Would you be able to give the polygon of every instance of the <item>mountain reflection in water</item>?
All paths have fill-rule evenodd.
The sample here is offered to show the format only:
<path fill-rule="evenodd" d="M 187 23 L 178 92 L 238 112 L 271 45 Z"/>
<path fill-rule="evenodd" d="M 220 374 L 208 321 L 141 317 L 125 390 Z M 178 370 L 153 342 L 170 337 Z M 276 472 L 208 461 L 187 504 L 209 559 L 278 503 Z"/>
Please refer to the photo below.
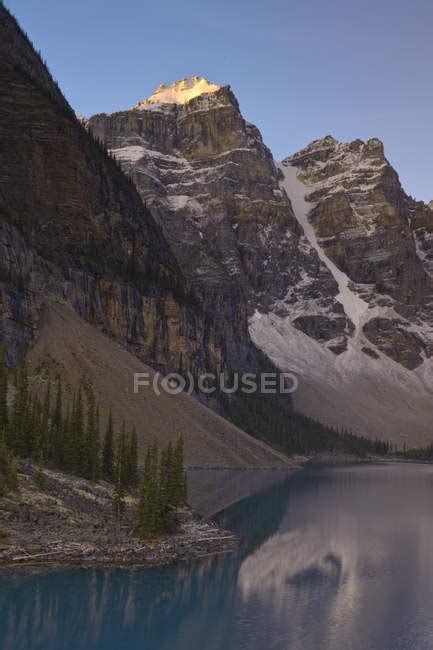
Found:
<path fill-rule="evenodd" d="M 216 517 L 223 525 L 236 531 L 240 540 L 239 552 L 151 570 L 102 569 L 75 569 L 44 572 L 9 571 L 0 575 L 0 647 L 4 650 L 136 650 L 196 650 L 331 649 L 388 650 L 433 648 L 433 626 L 431 614 L 433 603 L 433 523 L 432 518 L 433 468 L 426 465 L 364 465 L 292 473 L 264 490 L 232 505 Z"/>

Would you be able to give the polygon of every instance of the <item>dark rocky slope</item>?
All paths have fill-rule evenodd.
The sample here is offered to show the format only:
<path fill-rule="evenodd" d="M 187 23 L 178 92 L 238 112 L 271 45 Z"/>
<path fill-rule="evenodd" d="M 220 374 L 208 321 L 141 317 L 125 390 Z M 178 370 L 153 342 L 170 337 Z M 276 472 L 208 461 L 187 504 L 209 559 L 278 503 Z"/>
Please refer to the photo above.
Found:
<path fill-rule="evenodd" d="M 125 344 L 141 358 L 156 367 L 175 369 L 181 365 L 196 372 L 225 363 L 224 336 L 196 306 L 182 272 L 161 232 L 160 228 L 142 202 L 135 188 L 101 146 L 88 133 L 78 121 L 30 43 L 2 4 L 0 10 L 0 149 L 0 225 L 1 335 L 7 346 L 10 361 L 15 361 L 26 344 L 33 343 L 37 337 L 39 316 L 46 294 L 71 304 L 78 314 Z"/>

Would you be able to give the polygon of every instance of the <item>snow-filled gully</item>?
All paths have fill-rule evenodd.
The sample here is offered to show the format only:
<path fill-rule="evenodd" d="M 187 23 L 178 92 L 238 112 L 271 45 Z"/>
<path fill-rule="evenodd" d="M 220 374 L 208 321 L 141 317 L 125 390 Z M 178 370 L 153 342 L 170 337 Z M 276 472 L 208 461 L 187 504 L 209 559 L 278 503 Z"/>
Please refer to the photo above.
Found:
<path fill-rule="evenodd" d="M 347 275 L 339 269 L 326 254 L 318 242 L 317 237 L 312 224 L 308 221 L 308 214 L 314 206 L 304 199 L 309 189 L 297 176 L 297 167 L 282 163 L 278 165 L 283 175 L 283 180 L 281 184 L 291 201 L 295 216 L 311 246 L 315 249 L 320 259 L 326 266 L 338 284 L 339 292 L 336 298 L 342 305 L 346 314 L 355 326 L 357 333 L 368 310 L 368 304 L 349 288 L 350 281 Z"/>

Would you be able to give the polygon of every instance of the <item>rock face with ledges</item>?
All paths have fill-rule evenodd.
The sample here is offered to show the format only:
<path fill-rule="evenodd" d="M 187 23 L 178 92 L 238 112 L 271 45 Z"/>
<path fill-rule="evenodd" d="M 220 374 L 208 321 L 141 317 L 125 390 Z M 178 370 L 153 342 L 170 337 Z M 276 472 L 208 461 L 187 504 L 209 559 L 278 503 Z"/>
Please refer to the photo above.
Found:
<path fill-rule="evenodd" d="M 134 182 L 170 242 L 180 266 L 215 320 L 224 330 L 229 356 L 243 366 L 238 343 L 250 337 L 282 369 L 297 372 L 301 385 L 294 398 L 299 410 L 338 427 L 345 426 L 360 433 L 397 438 L 406 432 L 406 424 L 401 424 L 407 398 L 417 404 L 417 414 L 406 420 L 423 441 L 428 437 L 432 422 L 429 405 L 432 399 L 430 363 L 432 332 L 430 257 L 431 210 L 404 194 L 397 175 L 386 159 L 381 141 L 340 143 L 330 136 L 314 142 L 280 164 L 274 162 L 257 129 L 242 118 L 237 101 L 229 87 L 215 88 L 198 77 L 162 87 L 163 101 L 159 92 L 127 111 L 95 115 L 88 120 L 88 128 L 104 142 Z M 203 93 L 179 100 L 178 92 L 185 84 L 189 92 L 198 84 L 204 88 Z"/>
<path fill-rule="evenodd" d="M 306 384 L 308 399 L 297 399 L 303 411 L 338 426 L 343 424 L 361 433 L 384 435 L 391 410 L 402 401 L 403 390 L 422 396 L 416 423 L 423 436 L 427 430 L 433 316 L 432 283 L 433 259 L 432 208 L 405 195 L 378 139 L 343 144 L 327 136 L 277 165 L 256 127 L 246 121 L 229 86 L 220 87 L 198 77 L 160 86 L 154 95 L 126 111 L 77 119 L 43 64 L 6 10 L 0 7 L 0 83 L 9 90 L 0 96 L 0 172 L 1 335 L 13 358 L 38 336 L 40 315 L 47 297 L 70 304 L 75 312 L 122 343 L 147 363 L 162 369 L 208 370 L 217 367 L 256 368 L 259 360 L 249 338 L 283 369 L 295 368 Z M 348 386 L 363 390 L 363 401 L 352 404 L 352 427 L 338 402 Z M 385 397 L 373 405 L 368 392 L 386 385 Z M 91 134 L 104 142 L 116 160 L 111 160 Z M 295 185 L 288 183 L 287 171 L 297 172 Z M 388 392 L 398 383 L 398 390 L 387 403 Z M 118 165 L 132 178 L 133 184 L 120 172 Z"/>
<path fill-rule="evenodd" d="M 433 202 L 430 202 L 428 206 L 424 203 L 420 201 L 415 201 L 411 200 L 409 204 L 411 229 L 413 233 L 415 245 L 418 257 L 422 261 L 424 269 L 429 276 L 433 277 Z"/>
<path fill-rule="evenodd" d="M 101 145 L 86 130 L 86 119 L 78 118 L 67 104 L 39 56 L 8 11 L 0 3 L 0 345 L 12 367 L 27 352 L 31 384 L 37 390 L 41 367 L 62 378 L 66 401 L 83 378 L 92 383 L 101 406 L 101 425 L 112 408 L 117 425 L 122 421 L 135 425 L 143 454 L 148 443 L 156 439 L 174 441 L 181 435 L 185 438 L 186 462 L 190 465 L 236 467 L 286 466 L 286 459 L 186 395 L 158 397 L 151 386 L 145 395 L 133 395 L 133 373 L 186 370 L 196 374 L 229 367 L 229 352 L 253 363 L 257 355 L 248 337 L 235 339 L 231 351 L 221 322 L 217 322 L 202 308 L 160 227 L 133 184 Z M 247 332 L 246 315 L 242 325 Z"/>
<path fill-rule="evenodd" d="M 27 344 L 33 343 L 38 335 L 40 313 L 47 296 L 69 303 L 79 315 L 120 341 L 144 360 L 161 369 L 177 369 L 180 363 L 196 372 L 225 364 L 226 357 L 221 332 L 216 331 L 209 319 L 192 304 L 189 286 L 159 226 L 143 203 L 135 187 L 125 176 L 119 167 L 92 138 L 72 111 L 38 55 L 11 15 L 0 5 L 0 230 L 0 337 L 7 349 L 9 362 L 15 362 Z"/>
<path fill-rule="evenodd" d="M 367 339 L 392 358 L 410 368 L 420 365 L 430 353 L 430 343 L 432 311 L 432 282 L 430 274 L 430 230 L 433 226 L 431 212 L 427 206 L 414 201 L 404 193 L 396 173 L 385 157 L 383 145 L 376 137 L 366 142 L 359 140 L 349 143 L 341 143 L 329 136 L 312 143 L 301 151 L 284 161 L 298 169 L 298 178 L 306 185 L 306 199 L 312 204 L 308 219 L 313 226 L 320 246 L 333 263 L 350 278 L 355 290 L 369 305 L 371 309 L 385 307 L 394 311 L 394 318 L 376 319 L 368 325 L 368 313 L 365 318 L 364 333 Z M 421 328 L 417 333 L 411 332 L 412 327 Z"/>
<path fill-rule="evenodd" d="M 365 143 L 359 140 L 346 144 L 338 142 L 329 136 L 316 142 L 287 160 L 300 169 L 300 177 L 308 187 L 308 200 L 316 205 L 309 216 L 322 246 L 329 257 L 356 283 L 373 284 L 379 293 L 387 294 L 403 304 L 419 302 L 425 293 L 431 289 L 416 251 L 411 233 L 409 202 L 401 187 L 397 174 L 385 159 L 383 145 L 378 139 L 372 139 Z"/>
<path fill-rule="evenodd" d="M 223 318 L 228 341 L 248 337 L 244 324 L 256 309 L 267 310 L 271 308 L 281 314 L 291 314 L 297 326 L 321 340 L 341 344 L 350 325 L 335 300 L 338 287 L 300 231 L 287 195 L 280 187 L 280 173 L 257 128 L 245 121 L 240 112 L 238 103 L 229 87 L 225 86 L 198 96 L 184 103 L 160 103 L 148 100 L 127 111 L 111 114 L 99 114 L 89 118 L 88 127 L 97 137 L 103 140 L 136 184 L 142 197 L 152 209 L 172 245 L 182 269 L 216 319 Z M 321 319 L 310 318 L 310 312 L 320 310 Z M 199 77 L 188 81 L 191 85 L 204 82 Z M 180 82 L 170 87 L 171 96 Z"/>

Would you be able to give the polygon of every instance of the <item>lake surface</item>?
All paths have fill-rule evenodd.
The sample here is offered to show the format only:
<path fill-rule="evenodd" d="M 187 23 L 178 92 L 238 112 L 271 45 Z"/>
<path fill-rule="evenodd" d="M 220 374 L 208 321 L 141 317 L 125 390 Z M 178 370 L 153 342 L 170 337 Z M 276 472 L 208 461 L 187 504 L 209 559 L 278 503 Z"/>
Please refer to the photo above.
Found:
<path fill-rule="evenodd" d="M 40 573 L 17 571 L 0 574 L 0 650 L 356 650 L 433 649 L 433 466 L 396 464 L 341 467 L 297 472 L 243 500 L 213 518 L 237 532 L 240 539 L 240 552 L 151 570 L 122 570 L 72 569 Z"/>

